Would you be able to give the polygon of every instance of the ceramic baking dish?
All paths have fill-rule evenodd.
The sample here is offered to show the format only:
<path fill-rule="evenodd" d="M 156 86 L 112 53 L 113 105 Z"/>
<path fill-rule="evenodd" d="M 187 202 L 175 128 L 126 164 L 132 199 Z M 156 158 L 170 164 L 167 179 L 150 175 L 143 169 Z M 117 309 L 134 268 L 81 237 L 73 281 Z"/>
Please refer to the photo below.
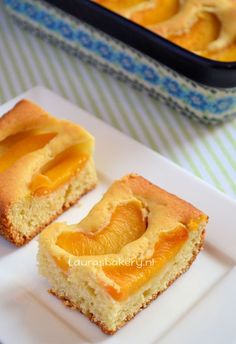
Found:
<path fill-rule="evenodd" d="M 200 57 L 158 36 L 138 25 L 90 1 L 82 0 L 49 0 L 45 1 L 31 0 L 4 0 L 7 11 L 17 23 L 80 58 L 92 64 L 122 80 L 129 83 L 139 90 L 144 91 L 154 98 L 161 99 L 173 108 L 187 116 L 207 124 L 217 124 L 225 121 L 236 114 L 236 62 L 218 62 Z"/>

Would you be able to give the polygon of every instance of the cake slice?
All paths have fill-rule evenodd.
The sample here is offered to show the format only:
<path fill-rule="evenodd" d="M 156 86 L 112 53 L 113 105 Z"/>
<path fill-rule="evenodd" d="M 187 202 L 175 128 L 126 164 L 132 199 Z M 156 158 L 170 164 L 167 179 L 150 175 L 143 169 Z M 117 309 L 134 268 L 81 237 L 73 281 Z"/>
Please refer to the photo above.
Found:
<path fill-rule="evenodd" d="M 206 215 L 188 203 L 152 184 L 141 176 L 135 175 L 128 175 L 111 186 L 102 199 L 78 225 L 68 225 L 61 223 L 55 223 L 46 228 L 40 235 L 38 257 L 40 273 L 48 279 L 52 287 L 51 292 L 64 301 L 66 305 L 70 306 L 79 310 L 101 327 L 105 333 L 112 334 L 116 331 L 135 315 L 138 311 L 145 307 L 176 280 L 179 276 L 189 268 L 202 247 L 205 229 L 208 219 Z"/>
<path fill-rule="evenodd" d="M 22 100 L 16 104 L 14 108 L 0 118 L 0 234 L 18 246 L 25 244 L 61 213 L 73 204 L 83 195 L 95 187 L 97 179 L 93 159 L 94 139 L 88 132 L 79 126 L 64 120 L 58 120 L 50 115 L 38 106 L 27 100 Z"/>

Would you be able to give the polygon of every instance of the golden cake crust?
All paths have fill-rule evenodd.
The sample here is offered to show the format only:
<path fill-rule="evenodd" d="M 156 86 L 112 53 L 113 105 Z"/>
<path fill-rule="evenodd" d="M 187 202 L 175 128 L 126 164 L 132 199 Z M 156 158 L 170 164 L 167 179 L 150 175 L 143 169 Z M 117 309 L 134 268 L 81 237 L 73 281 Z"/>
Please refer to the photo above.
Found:
<path fill-rule="evenodd" d="M 77 145 L 81 145 L 81 151 L 89 157 L 92 157 L 94 146 L 94 138 L 84 129 L 77 125 L 65 120 L 59 120 L 50 115 L 42 108 L 28 100 L 24 99 L 17 103 L 14 107 L 0 118 L 0 155 L 3 154 L 1 144 L 5 140 L 21 133 L 33 133 L 37 135 L 52 134 L 52 139 L 40 148 L 24 155 L 19 158 L 7 168 L 0 173 L 0 187 L 1 191 L 0 198 L 0 234 L 10 241 L 19 246 L 29 241 L 47 225 L 53 221 L 56 217 L 71 205 L 75 203 L 82 195 L 78 195 L 72 200 L 69 203 L 65 204 L 44 223 L 36 227 L 28 234 L 21 233 L 20 226 L 12 225 L 9 213 L 13 206 L 25 198 L 29 198 L 31 193 L 30 184 L 34 176 L 38 174 L 45 165 L 53 160 L 58 155 L 70 147 Z M 96 185 L 95 179 L 90 186 L 82 192 L 84 194 L 90 190 Z"/>

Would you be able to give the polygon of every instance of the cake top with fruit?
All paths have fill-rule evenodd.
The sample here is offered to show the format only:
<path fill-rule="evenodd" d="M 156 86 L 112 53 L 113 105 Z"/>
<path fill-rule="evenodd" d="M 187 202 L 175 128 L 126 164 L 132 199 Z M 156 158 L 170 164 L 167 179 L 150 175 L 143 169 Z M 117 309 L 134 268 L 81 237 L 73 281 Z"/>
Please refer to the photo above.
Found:
<path fill-rule="evenodd" d="M 162 36 L 176 44 L 201 56 L 220 61 L 236 61 L 236 0 L 136 0 L 127 0 L 123 1 L 111 0 L 95 0 L 95 2 L 106 7 L 111 10 L 142 26 Z"/>

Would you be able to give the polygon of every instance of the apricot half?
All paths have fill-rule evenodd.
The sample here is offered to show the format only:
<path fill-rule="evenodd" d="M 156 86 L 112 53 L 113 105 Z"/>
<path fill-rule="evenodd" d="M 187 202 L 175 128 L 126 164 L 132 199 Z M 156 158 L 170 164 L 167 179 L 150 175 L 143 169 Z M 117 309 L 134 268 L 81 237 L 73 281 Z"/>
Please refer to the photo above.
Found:
<path fill-rule="evenodd" d="M 64 151 L 57 156 L 49 163 L 42 169 L 41 173 L 37 174 L 33 179 L 30 185 L 31 192 L 35 195 L 40 196 L 48 194 L 56 189 L 68 181 L 72 177 L 81 170 L 84 165 L 88 159 L 87 154 L 82 154 L 77 146 L 73 146 Z"/>
<path fill-rule="evenodd" d="M 2 155 L 0 161 L 0 173 L 4 172 L 5 170 L 9 168 L 18 160 L 25 155 L 44 147 L 49 141 L 53 139 L 56 135 L 55 133 L 45 133 L 41 134 L 29 135 L 25 134 L 17 135 L 11 138 L 4 140 L 7 141 L 0 144 L 5 148 L 5 152 Z M 5 147 L 7 142 L 9 143 L 9 148 Z"/>
<path fill-rule="evenodd" d="M 186 228 L 181 226 L 172 231 L 160 234 L 160 236 L 155 246 L 154 253 L 150 259 L 142 261 L 133 262 L 133 264 L 125 266 L 107 266 L 103 267 L 103 270 L 107 276 L 112 280 L 121 288 L 118 292 L 115 287 L 104 285 L 109 294 L 116 300 L 121 301 L 128 298 L 132 294 L 134 293 L 150 279 L 155 275 L 160 272 L 163 267 L 174 258 L 188 238 L 188 232 Z"/>
<path fill-rule="evenodd" d="M 109 223 L 102 229 L 95 234 L 79 232 L 63 232 L 57 239 L 56 244 L 71 254 L 76 256 L 95 255 L 99 255 L 117 253 L 127 244 L 139 238 L 146 230 L 146 222 L 142 214 L 140 206 L 138 202 L 128 202 L 130 203 L 117 206 L 111 217 Z"/>

